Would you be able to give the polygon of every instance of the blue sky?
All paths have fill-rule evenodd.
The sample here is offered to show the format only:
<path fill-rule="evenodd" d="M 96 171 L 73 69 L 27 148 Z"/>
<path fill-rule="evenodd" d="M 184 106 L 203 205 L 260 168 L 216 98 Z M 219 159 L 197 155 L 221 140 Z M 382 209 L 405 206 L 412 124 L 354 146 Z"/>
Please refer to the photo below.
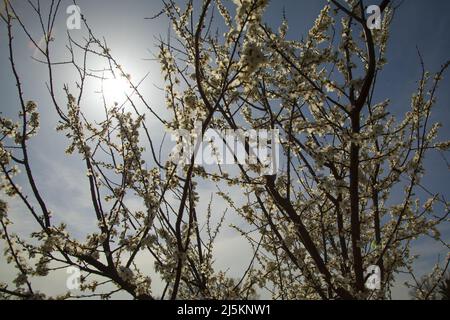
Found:
<path fill-rule="evenodd" d="M 415 91 L 421 71 L 416 47 L 420 50 L 428 70 L 437 71 L 442 64 L 450 58 L 450 20 L 448 16 L 450 9 L 450 0 L 409 0 L 403 2 L 397 11 L 392 25 L 387 57 L 388 63 L 379 78 L 376 96 L 381 100 L 391 98 L 391 112 L 401 114 L 409 108 L 411 94 Z M 29 58 L 36 54 L 23 33 L 17 32 L 15 37 L 18 67 L 22 77 L 26 100 L 37 100 L 42 116 L 40 133 L 31 144 L 31 156 L 37 180 L 54 210 L 65 210 L 78 227 L 73 230 L 81 235 L 89 231 L 82 228 L 92 220 L 80 213 L 90 210 L 83 201 L 87 198 L 86 188 L 74 181 L 74 177 L 82 176 L 85 172 L 76 156 L 68 158 L 63 154 L 67 143 L 63 136 L 55 132 L 57 121 L 45 84 L 46 78 L 40 76 L 46 68 Z M 155 44 L 159 34 L 166 38 L 168 27 L 167 19 L 144 20 L 161 10 L 162 5 L 160 1 L 78 0 L 78 4 L 97 35 L 104 35 L 114 55 L 132 75 L 134 79 L 140 79 L 149 71 L 149 76 L 142 85 L 145 94 L 151 97 L 151 103 L 159 112 L 164 112 L 163 94 L 158 88 L 163 84 L 157 63 L 149 60 L 156 51 Z M 265 16 L 265 22 L 277 27 L 285 13 L 290 26 L 289 38 L 300 38 L 306 34 L 326 1 L 318 0 L 271 0 Z M 0 111 L 6 115 L 12 116 L 17 104 L 16 90 L 9 67 L 5 28 L 0 29 Z M 450 171 L 439 153 L 431 153 L 426 160 L 427 175 L 423 182 L 433 191 L 450 199 L 449 183 Z M 446 76 L 441 84 L 436 107 L 431 119 L 443 123 L 440 135 L 442 139 L 450 140 L 450 127 L 448 123 L 450 112 L 450 76 Z M 422 256 L 417 265 L 421 273 L 430 270 L 435 262 L 436 253 L 446 254 L 445 250 L 426 240 L 420 240 L 415 248 Z M 65 7 L 71 2 L 66 0 L 56 25 L 54 59 L 64 60 L 67 55 L 64 45 L 66 41 Z M 232 260 L 242 262 L 248 252 L 229 253 L 229 248 L 235 246 L 237 241 L 230 231 L 220 244 L 223 255 L 221 263 L 225 264 Z M 55 82 L 59 84 L 57 98 L 64 102 L 62 85 L 73 77 L 72 71 L 62 68 L 57 72 Z M 37 22 L 23 0 L 15 0 L 30 26 L 36 26 Z M 15 227 L 27 233 L 32 227 L 31 221 L 20 213 L 20 206 L 13 205 L 21 219 L 21 224 Z M 99 100 L 92 87 L 84 103 L 92 105 L 91 116 L 98 116 L 95 105 Z M 394 293 L 398 298 L 407 298 L 407 291 L 397 286 Z M 0 281 L 7 272 L 0 258 Z M 230 270 L 239 275 L 239 267 L 237 262 Z M 162 139 L 162 133 L 155 125 L 154 133 Z M 450 230 L 448 226 L 443 231 L 448 241 Z M 75 37 L 84 35 L 82 30 L 73 32 Z M 75 204 L 67 209 L 67 198 Z"/>

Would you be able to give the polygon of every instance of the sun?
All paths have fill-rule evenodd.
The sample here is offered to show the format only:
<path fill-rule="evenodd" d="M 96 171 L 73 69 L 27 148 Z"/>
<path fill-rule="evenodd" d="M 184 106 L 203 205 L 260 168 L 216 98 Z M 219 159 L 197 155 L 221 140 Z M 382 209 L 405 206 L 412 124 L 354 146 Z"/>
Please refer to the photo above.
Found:
<path fill-rule="evenodd" d="M 127 95 L 130 95 L 131 89 L 127 79 L 120 77 L 112 78 L 104 79 L 102 84 L 103 88 L 103 93 L 105 98 L 108 102 L 112 102 L 123 103 L 127 99 Z"/>

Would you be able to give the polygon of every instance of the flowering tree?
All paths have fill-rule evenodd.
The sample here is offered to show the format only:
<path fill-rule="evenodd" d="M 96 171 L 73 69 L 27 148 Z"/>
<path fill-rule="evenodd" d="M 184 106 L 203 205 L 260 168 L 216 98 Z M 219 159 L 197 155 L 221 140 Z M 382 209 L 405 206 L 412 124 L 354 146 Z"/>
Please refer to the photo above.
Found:
<path fill-rule="evenodd" d="M 20 199 L 36 221 L 36 230 L 29 241 L 9 231 L 8 205 L 0 200 L 1 226 L 7 259 L 19 272 L 12 285 L 4 283 L 0 288 L 3 297 L 41 298 L 45 295 L 33 290 L 32 277 L 48 275 L 59 268 L 75 266 L 82 271 L 82 289 L 87 295 L 107 298 L 117 291 L 126 291 L 135 299 L 186 298 L 246 299 L 266 288 L 275 299 L 383 299 L 389 297 L 396 272 L 407 269 L 411 274 L 414 257 L 410 254 L 411 241 L 422 235 L 430 235 L 448 247 L 440 237 L 437 226 L 448 221 L 448 204 L 436 194 L 423 204 L 414 196 L 424 174 L 423 160 L 426 152 L 435 149 L 447 150 L 450 143 L 436 141 L 439 125 L 430 125 L 429 120 L 440 80 L 449 63 L 445 64 L 434 76 L 424 70 L 411 101 L 411 110 L 398 119 L 390 113 L 389 100 L 375 101 L 376 80 L 384 65 L 389 26 L 394 10 L 386 0 L 378 5 L 384 17 L 379 30 L 368 28 L 362 0 L 332 1 L 324 7 L 305 39 L 298 41 L 287 39 L 288 22 L 283 20 L 279 30 L 274 30 L 261 20 L 268 0 L 235 0 L 232 6 L 219 0 L 203 0 L 198 8 L 191 0 L 181 9 L 174 1 L 165 1 L 163 13 L 170 18 L 177 42 L 160 40 L 158 57 L 166 84 L 165 93 L 168 117 L 161 117 L 140 92 L 140 87 L 114 57 L 105 40 L 100 40 L 83 17 L 88 34 L 83 43 L 68 37 L 69 61 L 57 63 L 52 60 L 52 29 L 61 1 L 52 0 L 50 10 L 45 13 L 39 2 L 28 2 L 41 21 L 45 44 L 40 46 L 10 1 L 4 1 L 3 23 L 7 30 L 11 67 L 18 90 L 19 104 L 18 121 L 1 117 L 1 149 L 2 189 L 5 194 Z M 36 102 L 25 100 L 15 57 L 13 29 L 16 25 L 41 52 L 48 71 L 48 88 L 60 122 L 57 129 L 68 138 L 67 154 L 78 153 L 87 169 L 86 177 L 98 230 L 84 239 L 78 239 L 69 233 L 64 216 L 63 212 L 50 212 L 33 173 L 28 148 L 40 125 Z M 196 121 L 202 120 L 202 134 L 209 129 L 280 129 L 280 169 L 273 175 L 264 175 L 264 163 L 258 159 L 254 164 L 236 164 L 237 174 L 226 173 L 220 164 L 212 170 L 192 162 L 180 164 L 171 159 L 161 160 L 146 121 L 150 117 L 157 118 L 169 131 L 193 129 Z M 219 194 L 248 225 L 235 228 L 254 250 L 251 262 L 240 279 L 234 279 L 214 268 L 213 244 L 221 229 L 223 218 L 214 223 L 211 210 L 198 212 L 198 185 L 205 178 L 230 186 Z M 129 96 L 126 105 L 104 105 L 104 121 L 94 122 L 84 115 L 82 103 L 85 82 L 92 78 L 103 80 L 102 76 L 86 67 L 91 56 L 103 59 L 129 83 L 135 95 Z M 64 100 L 54 84 L 54 69 L 61 64 L 72 66 L 78 75 L 76 93 L 64 86 Z M 381 276 L 379 290 L 369 290 L 365 287 L 368 266 L 378 266 Z M 134 262 L 142 254 L 155 260 L 154 271 L 143 270 Z M 151 292 L 151 280 L 158 276 L 166 285 L 162 292 Z M 19 169 L 25 173 L 28 194 L 18 186 Z M 128 204 L 131 198 L 139 198 L 143 205 L 139 211 L 131 210 Z M 237 188 L 245 194 L 239 202 L 233 199 L 228 192 Z M 404 189 L 403 197 L 393 197 L 391 192 L 396 185 Z M 446 208 L 443 214 L 432 208 L 438 201 Z M 145 150 L 150 150 L 152 159 L 144 158 Z M 140 112 L 137 103 L 144 104 L 146 112 Z M 114 289 L 105 291 L 104 284 L 112 284 Z M 206 233 L 198 221 L 206 221 Z M 246 143 L 245 152 L 253 153 Z M 59 297 L 70 298 L 70 292 Z"/>

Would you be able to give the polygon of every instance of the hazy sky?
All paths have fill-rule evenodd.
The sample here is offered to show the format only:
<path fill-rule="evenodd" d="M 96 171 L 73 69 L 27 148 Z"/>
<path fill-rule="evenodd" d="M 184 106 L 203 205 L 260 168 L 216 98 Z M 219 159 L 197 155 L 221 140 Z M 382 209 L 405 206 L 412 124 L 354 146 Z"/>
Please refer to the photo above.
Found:
<path fill-rule="evenodd" d="M 88 197 L 86 186 L 79 183 L 78 178 L 86 172 L 76 156 L 68 158 L 63 154 L 67 144 L 64 136 L 55 132 L 57 121 L 45 84 L 45 67 L 30 58 L 40 58 L 24 35 L 16 28 L 15 38 L 18 68 L 21 74 L 26 99 L 37 101 L 41 114 L 41 131 L 31 144 L 31 157 L 38 184 L 42 189 L 53 211 L 64 211 L 75 227 L 73 231 L 80 236 L 88 232 L 86 228 L 92 220 L 91 215 L 85 213 L 91 209 L 86 201 Z M 441 65 L 450 58 L 450 20 L 448 16 L 450 9 L 450 0 L 406 0 L 398 9 L 392 25 L 387 57 L 388 63 L 378 80 L 377 97 L 380 101 L 388 98 L 392 100 L 390 112 L 397 114 L 404 113 L 409 107 L 411 95 L 416 89 L 421 70 L 417 53 L 417 47 L 423 56 L 427 69 L 433 72 L 438 70 Z M 164 115 L 163 93 L 158 89 L 163 84 L 157 63 L 150 60 L 157 51 L 155 47 L 156 37 L 167 37 L 168 23 L 164 17 L 153 20 L 143 19 L 158 13 L 162 7 L 161 1 L 135 0 L 130 1 L 110 0 L 78 0 L 78 4 L 96 34 L 105 36 L 114 56 L 123 66 L 137 80 L 150 73 L 142 85 L 143 91 L 156 109 Z M 326 1 L 308 0 L 272 0 L 265 16 L 265 21 L 274 26 L 279 25 L 284 11 L 289 22 L 289 37 L 298 39 L 305 35 Z M 17 98 L 15 85 L 9 65 L 5 29 L 2 24 L 0 31 L 0 111 L 10 117 L 17 108 Z M 229 229 L 219 241 L 217 249 L 221 254 L 217 264 L 224 269 L 230 267 L 231 274 L 238 275 L 248 260 L 248 248 L 241 246 L 236 234 Z M 449 170 L 440 154 L 432 153 L 426 160 L 427 175 L 423 182 L 434 192 L 438 192 L 449 199 Z M 444 139 L 450 139 L 450 127 L 448 123 L 450 112 L 450 75 L 441 84 L 436 107 L 432 116 L 432 121 L 440 121 L 443 125 L 440 136 Z M 414 250 L 422 256 L 416 265 L 420 273 L 430 271 L 436 260 L 437 252 L 446 255 L 446 250 L 429 240 L 422 239 L 417 242 Z M 56 39 L 54 52 L 55 60 L 63 61 L 66 56 L 66 19 L 65 8 L 72 2 L 64 0 L 54 33 Z M 85 103 L 88 115 L 99 116 L 99 96 L 93 92 L 100 88 L 92 86 L 86 94 Z M 56 75 L 58 98 L 63 102 L 64 98 L 62 89 L 63 83 L 69 83 L 73 87 L 73 72 L 61 67 Z M 21 220 L 14 226 L 18 231 L 29 233 L 33 225 L 31 220 L 21 213 L 20 205 L 12 203 L 12 208 Z M 36 19 L 24 0 L 12 1 L 26 17 L 27 25 L 35 27 L 35 35 L 39 34 Z M 11 271 L 5 267 L 4 259 L 0 259 L 0 281 L 6 280 Z M 407 299 L 407 290 L 398 284 L 394 290 L 394 297 Z M 55 291 L 63 292 L 65 282 L 60 279 L 52 283 Z M 206 183 L 201 186 L 203 191 L 202 196 L 209 197 L 210 186 Z M 448 225 L 442 229 L 444 237 L 449 241 L 450 229 Z M 153 133 L 161 139 L 162 133 L 154 122 Z M 85 30 L 71 32 L 76 37 L 82 36 Z M 220 201 L 215 207 L 220 208 Z M 227 222 L 234 222 L 232 217 Z M 379 1 L 372 0 L 374 5 Z"/>

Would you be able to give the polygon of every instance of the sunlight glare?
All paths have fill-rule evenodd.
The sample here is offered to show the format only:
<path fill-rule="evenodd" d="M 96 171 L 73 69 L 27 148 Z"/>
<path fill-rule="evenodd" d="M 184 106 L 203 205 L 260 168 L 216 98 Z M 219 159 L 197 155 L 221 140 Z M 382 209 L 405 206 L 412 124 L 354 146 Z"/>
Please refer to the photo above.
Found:
<path fill-rule="evenodd" d="M 130 85 L 126 79 L 121 77 L 116 78 L 105 79 L 103 82 L 103 91 L 107 102 L 116 102 L 120 104 L 124 102 L 127 94 L 129 95 L 131 91 Z"/>

